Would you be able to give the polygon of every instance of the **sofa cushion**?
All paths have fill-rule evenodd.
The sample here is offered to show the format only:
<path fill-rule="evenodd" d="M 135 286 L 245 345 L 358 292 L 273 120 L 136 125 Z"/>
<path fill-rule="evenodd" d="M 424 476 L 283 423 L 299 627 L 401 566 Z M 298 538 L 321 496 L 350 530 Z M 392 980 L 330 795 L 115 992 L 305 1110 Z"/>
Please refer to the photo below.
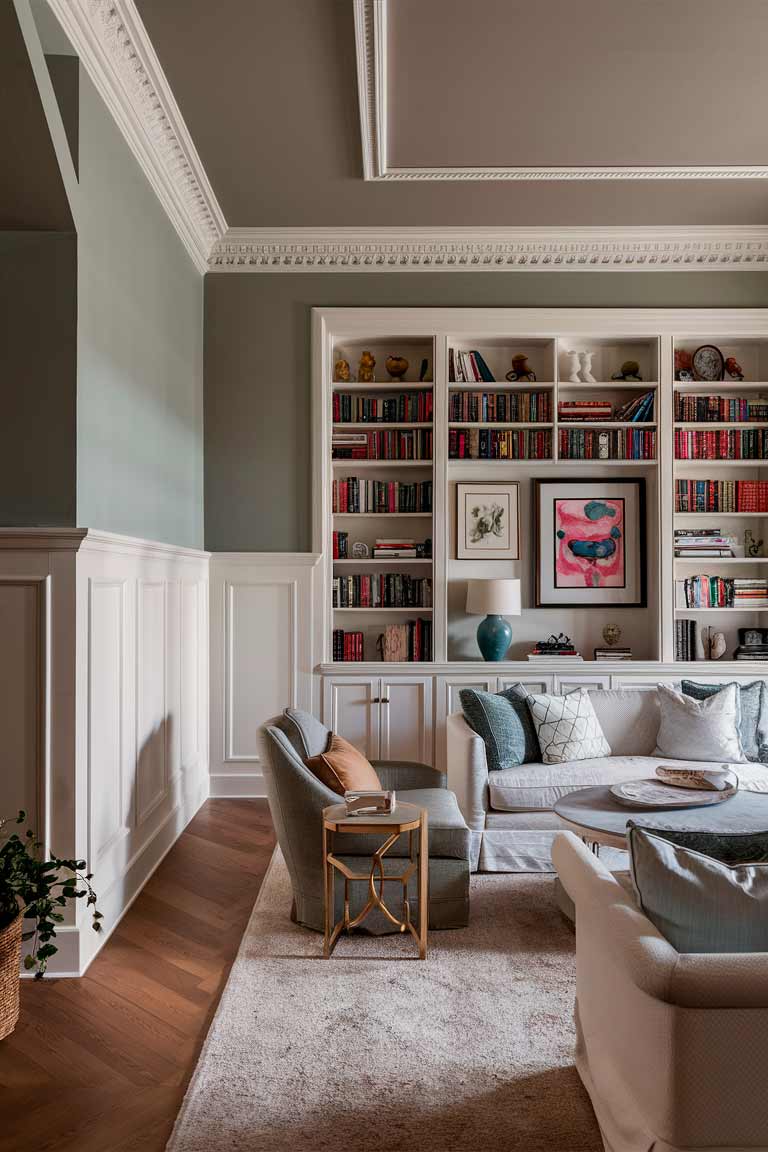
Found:
<path fill-rule="evenodd" d="M 765 681 L 759 680 L 746 684 L 731 683 L 738 688 L 741 716 L 739 727 L 739 734 L 743 751 L 747 760 L 760 762 L 768 757 L 768 696 Z M 682 680 L 682 690 L 684 694 L 698 700 L 707 699 L 723 690 L 728 684 L 699 683 L 688 680 Z"/>
<path fill-rule="evenodd" d="M 509 691 L 496 694 L 466 687 L 458 693 L 465 719 L 470 726 L 483 740 L 486 750 L 486 758 L 489 769 L 496 770 L 505 769 L 522 763 L 527 759 L 539 759 L 539 749 L 534 727 L 523 696 Z"/>
<path fill-rule="evenodd" d="M 278 727 L 284 732 L 302 762 L 311 756 L 319 755 L 325 751 L 329 742 L 330 730 L 311 714 L 298 709 L 286 708 L 277 722 Z"/>
<path fill-rule="evenodd" d="M 656 755 L 701 761 L 739 763 L 745 760 L 739 736 L 740 716 L 740 695 L 734 682 L 707 699 L 696 700 L 659 683 L 658 688 L 661 716 Z"/>
<path fill-rule="evenodd" d="M 660 718 L 658 694 L 655 687 L 647 689 L 590 690 L 590 699 L 603 732 L 613 755 L 628 756 L 635 755 L 650 756 L 656 747 Z"/>
<path fill-rule="evenodd" d="M 428 815 L 428 848 L 430 858 L 440 858 L 469 859 L 471 835 L 460 810 L 454 793 L 444 788 L 397 790 L 397 800 L 427 809 Z M 351 833 L 337 833 L 334 838 L 334 851 L 347 856 L 370 855 L 382 842 L 382 836 Z M 408 855 L 408 834 L 404 832 L 386 856 L 402 857 Z"/>
<path fill-rule="evenodd" d="M 532 715 L 542 753 L 542 761 L 552 764 L 558 764 L 610 755 L 611 749 L 604 736 L 588 693 L 584 687 L 567 695 L 531 694 L 527 697 L 528 706 Z"/>
<path fill-rule="evenodd" d="M 669 764 L 690 769 L 696 762 L 657 757 L 627 756 L 611 756 L 555 765 L 542 763 L 522 765 L 513 769 L 490 773 L 488 779 L 490 808 L 494 810 L 511 812 L 551 810 L 558 799 L 576 789 L 653 777 L 659 764 Z M 741 787 L 751 791 L 768 792 L 768 767 L 757 764 L 735 764 L 731 766 L 739 777 Z"/>

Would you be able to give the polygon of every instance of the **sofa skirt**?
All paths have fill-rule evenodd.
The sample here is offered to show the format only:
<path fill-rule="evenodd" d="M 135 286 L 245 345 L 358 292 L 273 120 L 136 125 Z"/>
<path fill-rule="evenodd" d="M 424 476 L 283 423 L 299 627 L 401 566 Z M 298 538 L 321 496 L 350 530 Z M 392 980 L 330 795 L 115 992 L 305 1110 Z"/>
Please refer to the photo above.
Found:
<path fill-rule="evenodd" d="M 551 855 L 552 844 L 557 833 L 563 827 L 559 822 L 553 828 L 497 828 L 489 827 L 480 834 L 482 838 L 479 848 L 477 870 L 481 872 L 516 872 L 555 873 Z M 628 867 L 628 853 L 622 850 L 608 847 L 600 847 L 600 860 L 612 871 L 625 871 Z M 506 817 L 515 816 L 522 819 L 532 815 L 527 813 L 502 814 Z M 550 815 L 541 812 L 541 816 Z M 557 817 L 551 814 L 556 822 Z"/>

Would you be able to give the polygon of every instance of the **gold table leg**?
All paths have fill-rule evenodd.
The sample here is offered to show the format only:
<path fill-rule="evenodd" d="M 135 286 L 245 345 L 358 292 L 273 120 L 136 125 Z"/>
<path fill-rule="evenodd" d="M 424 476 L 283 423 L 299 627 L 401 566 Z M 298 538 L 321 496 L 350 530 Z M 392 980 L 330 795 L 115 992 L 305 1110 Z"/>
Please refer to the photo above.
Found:
<path fill-rule="evenodd" d="M 417 939 L 419 944 L 419 959 L 426 959 L 427 947 L 428 912 L 428 818 L 427 811 L 423 810 L 421 816 L 421 824 L 419 834 L 419 867 L 418 871 L 419 887 L 419 926 Z"/>

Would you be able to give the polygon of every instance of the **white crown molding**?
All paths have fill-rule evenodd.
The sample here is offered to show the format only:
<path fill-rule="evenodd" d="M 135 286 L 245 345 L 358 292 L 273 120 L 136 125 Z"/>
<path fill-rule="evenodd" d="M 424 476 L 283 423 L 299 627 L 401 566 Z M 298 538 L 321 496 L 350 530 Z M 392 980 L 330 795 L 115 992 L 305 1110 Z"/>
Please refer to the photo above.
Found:
<path fill-rule="evenodd" d="M 768 177 L 768 165 L 663 166 L 540 166 L 534 167 L 512 166 L 435 167 L 417 166 L 405 168 L 391 167 L 387 160 L 387 0 L 353 0 L 364 178 L 368 180 L 409 181 L 647 180 L 754 179 Z"/>
<path fill-rule="evenodd" d="M 225 219 L 161 66 L 133 0 L 47 0 L 55 14 L 200 272 L 206 271 L 211 247 L 226 233 Z"/>
<path fill-rule="evenodd" d="M 555 228 L 347 229 L 230 229 L 214 246 L 207 264 L 211 272 L 370 271 L 406 271 L 619 270 L 753 270 L 768 271 L 768 227 L 735 227 L 621 228 Z"/>

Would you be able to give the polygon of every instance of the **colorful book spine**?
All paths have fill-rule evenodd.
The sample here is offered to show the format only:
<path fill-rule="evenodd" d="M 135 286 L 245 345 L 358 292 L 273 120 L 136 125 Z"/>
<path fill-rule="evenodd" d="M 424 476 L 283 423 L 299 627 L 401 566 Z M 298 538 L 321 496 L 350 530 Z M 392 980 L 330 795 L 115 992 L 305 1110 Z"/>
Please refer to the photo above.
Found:
<path fill-rule="evenodd" d="M 606 460 L 616 459 L 631 460 L 654 460 L 656 456 L 656 429 L 607 429 L 603 431 L 584 429 L 561 429 L 559 433 L 559 454 L 561 459 Z"/>
<path fill-rule="evenodd" d="M 449 459 L 552 459 L 552 436 L 550 431 L 539 431 L 531 429 L 519 430 L 497 430 L 489 428 L 474 428 L 458 429 L 454 428 L 449 431 Z"/>

